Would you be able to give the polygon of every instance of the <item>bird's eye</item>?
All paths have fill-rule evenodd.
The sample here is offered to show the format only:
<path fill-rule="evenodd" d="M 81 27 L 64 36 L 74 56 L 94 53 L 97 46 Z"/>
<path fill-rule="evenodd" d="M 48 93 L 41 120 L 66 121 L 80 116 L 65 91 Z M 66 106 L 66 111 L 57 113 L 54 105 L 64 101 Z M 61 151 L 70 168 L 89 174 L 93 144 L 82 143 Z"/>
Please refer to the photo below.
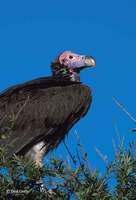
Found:
<path fill-rule="evenodd" d="M 73 56 L 71 55 L 68 57 L 71 59 L 73 59 Z"/>

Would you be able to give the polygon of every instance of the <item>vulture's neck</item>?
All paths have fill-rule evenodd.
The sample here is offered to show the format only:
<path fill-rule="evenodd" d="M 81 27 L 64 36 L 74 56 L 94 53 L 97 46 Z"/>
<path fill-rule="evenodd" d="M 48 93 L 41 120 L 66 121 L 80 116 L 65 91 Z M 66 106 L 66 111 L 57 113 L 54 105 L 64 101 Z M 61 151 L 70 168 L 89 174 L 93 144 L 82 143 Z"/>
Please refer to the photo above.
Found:
<path fill-rule="evenodd" d="M 53 76 L 57 78 L 65 78 L 67 80 L 76 82 L 80 82 L 80 78 L 79 73 L 76 72 L 72 69 L 68 67 L 62 65 L 56 61 L 57 62 L 52 63 L 51 67 L 52 69 Z"/>

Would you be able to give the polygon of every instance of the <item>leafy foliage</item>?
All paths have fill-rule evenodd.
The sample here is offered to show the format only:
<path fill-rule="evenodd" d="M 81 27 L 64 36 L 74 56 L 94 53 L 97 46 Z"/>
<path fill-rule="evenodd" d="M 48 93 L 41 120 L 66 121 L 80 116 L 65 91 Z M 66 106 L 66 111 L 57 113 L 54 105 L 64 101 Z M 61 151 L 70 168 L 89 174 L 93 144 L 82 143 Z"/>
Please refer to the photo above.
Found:
<path fill-rule="evenodd" d="M 102 176 L 99 175 L 98 171 L 91 171 L 88 163 L 87 154 L 82 152 L 78 153 L 74 158 L 73 156 L 74 167 L 71 167 L 69 163 L 60 159 L 55 158 L 51 158 L 43 167 L 38 166 L 27 158 L 18 157 L 14 155 L 12 159 L 5 161 L 4 152 L 1 148 L 0 155 L 0 164 L 1 168 L 0 175 L 0 199 L 34 199 L 38 200 L 43 199 L 59 199 L 57 200 L 65 199 L 94 200 L 136 200 L 136 142 L 131 142 L 127 150 L 121 145 L 118 148 L 115 156 L 115 160 L 107 164 L 106 174 Z M 115 179 L 116 183 L 114 187 L 111 192 L 109 183 L 110 179 Z"/>
<path fill-rule="evenodd" d="M 26 158 L 18 157 L 14 155 L 12 159 L 5 161 L 4 156 L 4 151 L 1 150 L 0 157 L 0 161 L 1 169 L 3 167 L 7 169 L 7 173 L 0 173 L 0 189 L 1 191 L 0 196 L 3 200 L 8 198 L 13 199 L 68 199 L 72 198 L 79 199 L 109 199 L 109 194 L 107 191 L 107 184 L 105 179 L 99 176 L 98 172 L 95 171 L 91 173 L 89 167 L 88 168 L 87 154 L 84 155 L 84 158 L 80 159 L 78 154 L 78 159 L 75 159 L 75 167 L 70 168 L 70 164 L 60 159 L 52 158 L 45 166 L 41 167 L 36 165 L 31 161 Z"/>
<path fill-rule="evenodd" d="M 114 193 L 115 199 L 128 200 L 135 200 L 136 198 L 136 144 L 134 141 L 129 144 L 128 150 L 125 150 L 123 146 L 119 146 L 119 148 L 115 156 L 115 160 L 108 165 L 108 168 L 109 174 L 113 174 L 114 177 L 117 183 L 115 188 Z"/>

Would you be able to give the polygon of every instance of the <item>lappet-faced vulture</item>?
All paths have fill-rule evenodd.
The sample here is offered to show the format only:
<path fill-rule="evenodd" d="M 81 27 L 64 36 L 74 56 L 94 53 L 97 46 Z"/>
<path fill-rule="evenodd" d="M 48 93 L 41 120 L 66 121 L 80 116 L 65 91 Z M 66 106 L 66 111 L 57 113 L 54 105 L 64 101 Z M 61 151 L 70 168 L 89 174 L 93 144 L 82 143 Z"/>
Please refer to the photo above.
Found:
<path fill-rule="evenodd" d="M 57 147 L 60 142 L 64 139 L 66 135 L 74 124 L 82 117 L 86 114 L 89 108 L 92 99 L 91 92 L 88 86 L 85 85 L 80 82 L 80 71 L 88 67 L 95 67 L 95 61 L 92 57 L 73 53 L 70 51 L 65 51 L 57 57 L 57 58 L 51 65 L 52 72 L 52 76 L 48 77 L 44 77 L 29 81 L 12 87 L 6 90 L 0 94 L 0 146 L 5 147 L 6 153 L 6 158 L 10 158 L 13 154 L 30 156 L 32 160 L 37 161 L 35 162 L 40 163 L 42 158 L 46 154 L 51 150 Z"/>

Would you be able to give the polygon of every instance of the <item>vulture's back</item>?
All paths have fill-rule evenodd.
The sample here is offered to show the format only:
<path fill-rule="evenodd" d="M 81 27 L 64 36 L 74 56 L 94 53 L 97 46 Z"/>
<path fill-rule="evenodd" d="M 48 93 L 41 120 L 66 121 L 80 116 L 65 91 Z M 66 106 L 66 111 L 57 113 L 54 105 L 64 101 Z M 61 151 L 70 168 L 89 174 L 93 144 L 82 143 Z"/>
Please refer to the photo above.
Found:
<path fill-rule="evenodd" d="M 92 99 L 90 90 L 87 86 L 80 84 L 70 82 L 60 81 L 54 80 L 50 78 L 43 78 L 28 82 L 24 84 L 13 87 L 9 89 L 0 95 L 0 145 L 5 146 L 7 151 L 7 155 L 10 156 L 14 153 L 26 154 L 34 145 L 42 141 L 43 141 L 46 147 L 45 153 L 54 148 L 60 143 L 69 130 L 81 117 L 85 115 L 90 105 Z"/>

